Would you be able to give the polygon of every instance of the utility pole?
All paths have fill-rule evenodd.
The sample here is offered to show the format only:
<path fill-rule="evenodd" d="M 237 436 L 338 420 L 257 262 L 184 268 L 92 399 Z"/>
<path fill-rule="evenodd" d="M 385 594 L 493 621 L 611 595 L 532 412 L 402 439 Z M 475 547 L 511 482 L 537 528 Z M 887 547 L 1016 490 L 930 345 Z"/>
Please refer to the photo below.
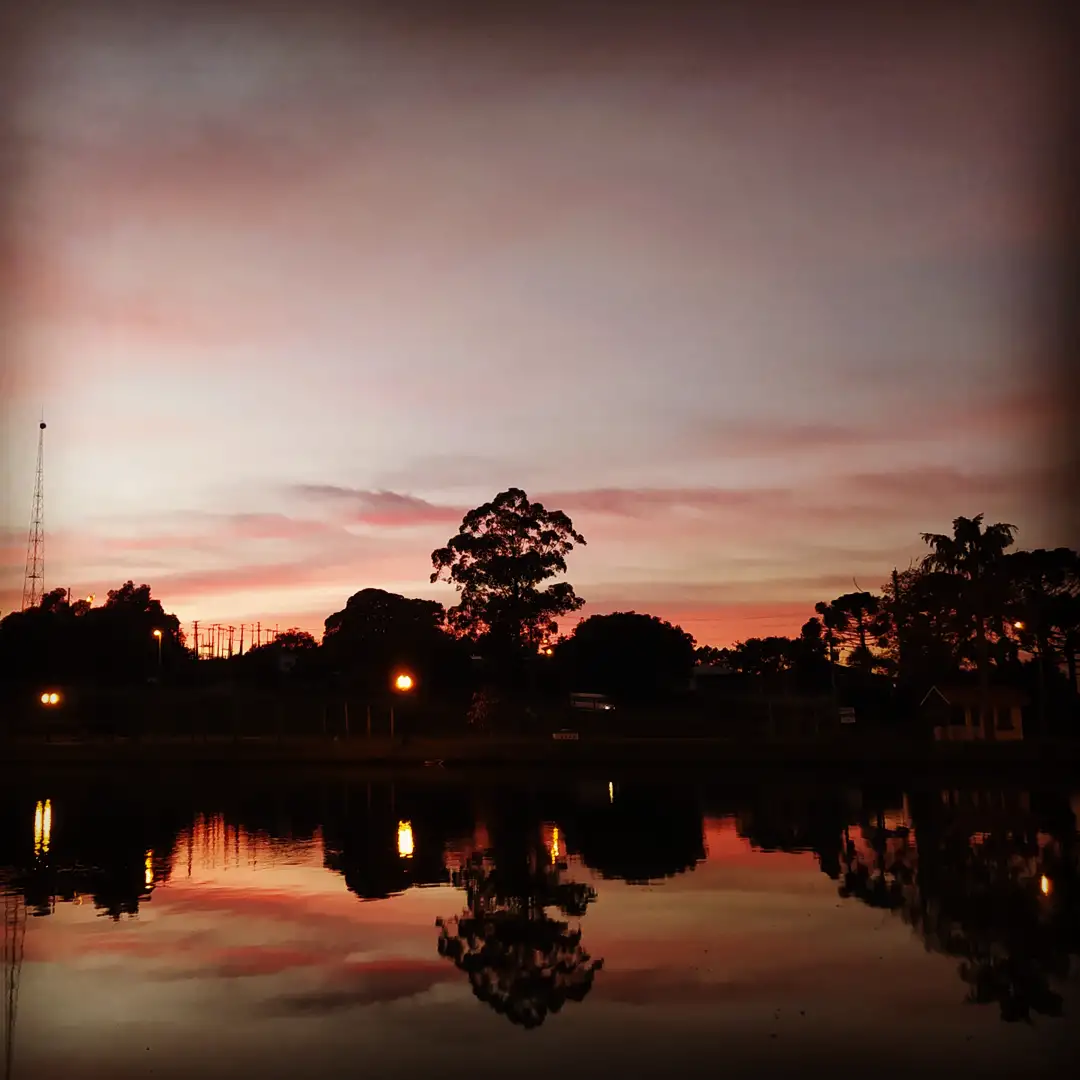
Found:
<path fill-rule="evenodd" d="M 228 633 L 228 658 L 231 659 L 234 653 L 234 633 L 236 628 L 232 626 L 227 627 Z"/>
<path fill-rule="evenodd" d="M 239 655 L 242 656 L 244 649 L 244 635 L 245 627 L 243 623 L 240 625 L 239 644 Z"/>
<path fill-rule="evenodd" d="M 199 643 L 198 632 L 199 624 L 196 619 L 193 624 L 193 635 L 194 653 L 197 661 L 199 658 Z"/>

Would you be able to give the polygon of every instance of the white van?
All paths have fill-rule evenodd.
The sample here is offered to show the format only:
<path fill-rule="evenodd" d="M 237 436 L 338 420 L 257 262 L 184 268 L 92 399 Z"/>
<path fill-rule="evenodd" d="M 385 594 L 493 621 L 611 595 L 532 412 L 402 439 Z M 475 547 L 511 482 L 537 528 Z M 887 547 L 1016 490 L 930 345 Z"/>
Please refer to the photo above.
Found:
<path fill-rule="evenodd" d="M 615 706 L 606 695 L 595 693 L 571 693 L 570 698 L 570 706 L 574 709 L 586 711 L 613 711 Z"/>

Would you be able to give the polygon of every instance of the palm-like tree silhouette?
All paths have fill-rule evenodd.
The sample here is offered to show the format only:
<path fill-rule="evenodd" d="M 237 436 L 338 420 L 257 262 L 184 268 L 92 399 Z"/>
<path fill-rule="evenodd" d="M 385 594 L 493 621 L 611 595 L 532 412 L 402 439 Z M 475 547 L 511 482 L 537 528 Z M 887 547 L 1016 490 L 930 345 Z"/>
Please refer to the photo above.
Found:
<path fill-rule="evenodd" d="M 1004 595 L 1001 569 L 1005 551 L 1013 544 L 1016 526 L 1002 522 L 983 527 L 983 514 L 972 518 L 958 517 L 953 520 L 953 535 L 925 533 L 921 537 L 931 550 L 922 561 L 924 570 L 959 577 L 965 583 L 961 594 L 967 619 L 974 624 L 977 666 L 983 698 L 984 723 L 988 668 L 987 621 L 990 613 L 1001 608 Z"/>
<path fill-rule="evenodd" d="M 440 930 L 438 952 L 467 974 L 475 996 L 514 1023 L 530 1029 L 541 1025 L 549 1014 L 558 1013 L 568 1001 L 580 1002 L 586 997 L 604 961 L 592 958 L 582 947 L 580 928 L 572 929 L 567 921 L 551 918 L 547 911 L 553 907 L 566 917 L 581 918 L 597 894 L 586 884 L 560 881 L 563 867 L 542 857 L 540 846 L 531 843 L 524 853 L 495 849 L 474 854 L 462 869 L 454 874 L 454 882 L 466 889 L 467 910 L 459 916 L 435 921 Z"/>

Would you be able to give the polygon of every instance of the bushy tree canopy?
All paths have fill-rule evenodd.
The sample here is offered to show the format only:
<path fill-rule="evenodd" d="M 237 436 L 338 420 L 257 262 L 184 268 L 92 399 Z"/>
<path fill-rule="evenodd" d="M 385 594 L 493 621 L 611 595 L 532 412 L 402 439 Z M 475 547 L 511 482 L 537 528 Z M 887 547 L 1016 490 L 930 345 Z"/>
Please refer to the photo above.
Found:
<path fill-rule="evenodd" d="M 525 492 L 513 487 L 466 514 L 456 535 L 432 554 L 432 583 L 443 579 L 456 586 L 461 600 L 448 614 L 455 631 L 475 639 L 486 639 L 496 650 L 534 651 L 545 637 L 555 631 L 556 620 L 579 609 L 584 601 L 576 595 L 572 585 L 564 580 L 541 588 L 543 583 L 567 571 L 566 557 L 576 545 L 585 545 L 585 540 L 562 511 L 548 511 L 540 502 L 531 502 Z"/>
<path fill-rule="evenodd" d="M 571 635 L 559 643 L 556 649 L 556 658 L 578 689 L 606 693 L 623 698 L 655 698 L 687 687 L 695 659 L 695 640 L 689 633 L 655 616 L 633 612 L 617 612 L 610 614 L 592 616 L 578 624 Z"/>

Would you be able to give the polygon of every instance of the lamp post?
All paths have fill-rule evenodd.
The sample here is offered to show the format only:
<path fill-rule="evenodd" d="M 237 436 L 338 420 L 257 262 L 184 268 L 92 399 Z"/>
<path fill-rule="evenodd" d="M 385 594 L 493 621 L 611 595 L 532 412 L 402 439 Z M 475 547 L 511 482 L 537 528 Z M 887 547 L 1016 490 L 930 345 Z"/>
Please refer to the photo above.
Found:
<path fill-rule="evenodd" d="M 153 629 L 153 635 L 157 642 L 158 660 L 158 668 L 160 669 L 162 665 L 162 639 L 163 637 L 161 629 Z"/>
<path fill-rule="evenodd" d="M 400 694 L 406 694 L 411 692 L 415 686 L 415 680 L 412 675 L 405 672 L 401 672 L 396 675 L 393 680 L 393 687 L 394 691 Z M 393 741 L 395 730 L 395 716 L 393 703 L 391 703 L 390 712 L 390 736 Z"/>

